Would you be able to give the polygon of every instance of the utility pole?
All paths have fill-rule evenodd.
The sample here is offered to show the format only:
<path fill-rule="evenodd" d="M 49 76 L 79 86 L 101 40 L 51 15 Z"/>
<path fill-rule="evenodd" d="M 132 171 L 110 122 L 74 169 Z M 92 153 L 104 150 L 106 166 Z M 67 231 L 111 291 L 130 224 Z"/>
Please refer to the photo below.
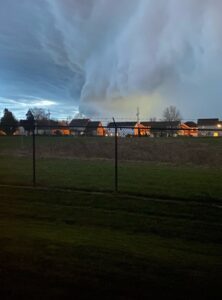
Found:
<path fill-rule="evenodd" d="M 113 117 L 113 121 L 115 128 L 115 192 L 118 192 L 118 130 L 117 125 L 114 118 Z"/>
<path fill-rule="evenodd" d="M 137 109 L 137 115 L 136 113 L 137 118 L 137 122 L 139 125 L 140 121 L 140 110 L 138 106 Z"/>
<path fill-rule="evenodd" d="M 140 124 L 139 126 L 140 122 L 140 110 L 138 105 L 137 110 L 137 115 L 136 113 L 137 119 L 138 133 L 139 138 L 141 135 L 140 128 Z"/>
<path fill-rule="evenodd" d="M 36 184 L 36 141 L 35 130 L 36 128 L 35 121 L 33 121 L 33 127 L 32 134 L 33 146 L 32 144 L 33 150 L 33 185 L 35 188 Z"/>

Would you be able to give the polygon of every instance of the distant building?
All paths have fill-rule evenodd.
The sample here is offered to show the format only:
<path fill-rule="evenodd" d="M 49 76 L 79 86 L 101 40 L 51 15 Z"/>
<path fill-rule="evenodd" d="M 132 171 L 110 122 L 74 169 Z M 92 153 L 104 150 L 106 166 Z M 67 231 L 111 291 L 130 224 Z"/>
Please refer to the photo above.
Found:
<path fill-rule="evenodd" d="M 144 126 L 143 124 L 136 122 L 115 122 L 117 123 L 112 122 L 108 124 L 107 128 L 107 132 L 109 136 L 114 136 L 115 134 L 115 125 L 117 128 L 117 132 L 118 136 L 122 137 L 131 136 L 144 136 L 149 135 L 149 129 Z"/>
<path fill-rule="evenodd" d="M 174 121 L 170 122 L 166 121 L 149 121 L 147 122 L 142 122 L 141 124 L 147 128 L 149 128 L 150 133 L 151 137 L 165 137 L 176 136 L 179 134 L 180 126 L 180 121 Z"/>
<path fill-rule="evenodd" d="M 81 136 L 85 135 L 90 136 L 105 136 L 106 132 L 103 126 L 102 125 L 101 121 L 92 121 L 89 119 L 74 119 L 69 123 L 70 134 L 76 136 Z"/>
<path fill-rule="evenodd" d="M 66 136 L 70 135 L 70 130 L 68 126 L 66 121 L 57 121 L 59 122 L 55 122 L 57 123 L 53 125 L 55 126 L 52 126 L 51 130 L 51 134 L 53 135 L 62 136 Z"/>
<path fill-rule="evenodd" d="M 33 126 L 33 125 L 32 121 L 26 119 L 24 120 L 20 120 L 19 123 L 19 132 L 22 134 L 20 135 L 24 135 L 27 136 L 32 134 Z"/>
<path fill-rule="evenodd" d="M 35 121 L 35 134 L 38 135 L 48 135 L 46 136 L 53 135 L 70 135 L 70 131 L 66 121 L 58 121 L 54 120 L 42 119 L 43 120 L 39 120 Z M 18 135 L 30 135 L 32 134 L 33 124 L 31 124 L 29 120 L 20 120 L 20 126 L 16 132 L 15 134 Z"/>
<path fill-rule="evenodd" d="M 6 133 L 4 131 L 0 130 L 0 136 L 6 136 Z"/>
<path fill-rule="evenodd" d="M 85 129 L 84 134 L 88 136 L 105 136 L 106 132 L 105 128 L 103 127 L 101 122 L 99 121 L 89 121 Z"/>
<path fill-rule="evenodd" d="M 15 136 L 22 136 L 27 135 L 26 130 L 23 128 L 25 127 L 19 126 L 13 134 Z"/>
<path fill-rule="evenodd" d="M 222 131 L 219 130 L 222 129 L 222 123 L 218 118 L 214 118 L 212 119 L 198 119 L 198 124 L 197 122 L 198 130 L 198 136 L 203 137 L 217 137 L 222 136 Z"/>
<path fill-rule="evenodd" d="M 197 137 L 198 135 L 198 131 L 197 124 L 194 122 L 186 122 L 181 124 L 180 123 L 180 128 L 179 135 L 182 136 L 193 137 Z"/>
<path fill-rule="evenodd" d="M 87 126 L 90 121 L 90 119 L 74 119 L 70 122 L 69 127 L 71 136 L 72 135 L 77 136 L 81 136 L 85 134 L 85 131 Z"/>

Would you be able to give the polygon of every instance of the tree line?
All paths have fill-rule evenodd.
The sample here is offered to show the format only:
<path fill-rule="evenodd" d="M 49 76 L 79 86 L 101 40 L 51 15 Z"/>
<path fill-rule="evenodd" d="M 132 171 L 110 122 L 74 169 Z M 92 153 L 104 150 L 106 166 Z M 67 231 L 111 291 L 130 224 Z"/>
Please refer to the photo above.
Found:
<path fill-rule="evenodd" d="M 3 112 L 3 116 L 0 120 L 0 130 L 4 132 L 7 135 L 12 135 L 15 133 L 19 126 L 23 126 L 26 131 L 30 131 L 33 130 L 34 123 L 39 126 L 44 126 L 51 125 L 52 122 L 56 122 L 57 121 L 50 120 L 50 113 L 46 112 L 44 109 L 40 108 L 32 108 L 27 111 L 26 115 L 26 119 L 22 120 L 19 121 L 14 115 L 11 111 L 6 108 L 5 108 Z"/>

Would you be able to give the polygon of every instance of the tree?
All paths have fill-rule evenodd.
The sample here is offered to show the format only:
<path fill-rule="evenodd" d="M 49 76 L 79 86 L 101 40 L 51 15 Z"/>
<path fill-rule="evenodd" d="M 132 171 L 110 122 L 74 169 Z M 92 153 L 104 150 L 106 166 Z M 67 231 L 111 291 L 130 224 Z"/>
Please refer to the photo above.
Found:
<path fill-rule="evenodd" d="M 5 107 L 3 117 L 1 118 L 0 125 L 1 129 L 7 134 L 5 135 L 13 135 L 13 134 L 16 130 L 18 126 L 18 122 L 16 118 L 14 117 L 13 113 L 6 108 Z"/>
<path fill-rule="evenodd" d="M 170 122 L 181 121 L 182 118 L 179 110 L 174 106 L 170 106 L 166 108 L 165 109 L 163 112 L 163 117 L 164 121 Z"/>
<path fill-rule="evenodd" d="M 35 119 L 33 113 L 32 114 L 31 110 L 27 110 L 29 111 L 26 113 L 26 117 L 27 121 L 30 121 L 30 123 L 33 123 Z"/>
<path fill-rule="evenodd" d="M 31 111 L 29 109 L 28 112 L 26 114 L 26 120 L 20 120 L 20 125 L 30 134 L 34 129 L 35 122 L 34 117 Z"/>
<path fill-rule="evenodd" d="M 39 133 L 39 129 L 44 130 L 46 133 L 48 127 L 50 126 L 50 112 L 45 110 L 42 108 L 34 107 L 29 110 L 32 115 L 33 115 L 35 122 L 36 127 L 36 131 L 37 135 Z"/>
<path fill-rule="evenodd" d="M 74 119 L 85 119 L 86 117 L 83 113 L 79 112 L 74 115 Z"/>
<path fill-rule="evenodd" d="M 33 107 L 35 108 L 31 108 L 27 113 L 27 114 L 30 113 L 35 117 L 33 118 L 37 121 L 42 120 L 49 120 L 50 118 L 50 112 L 46 112 L 43 108 Z"/>

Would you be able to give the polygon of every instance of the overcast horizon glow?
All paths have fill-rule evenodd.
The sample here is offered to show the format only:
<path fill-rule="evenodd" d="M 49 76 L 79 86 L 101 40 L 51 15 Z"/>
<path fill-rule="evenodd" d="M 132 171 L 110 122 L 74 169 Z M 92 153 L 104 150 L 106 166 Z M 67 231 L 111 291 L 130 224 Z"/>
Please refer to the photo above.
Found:
<path fill-rule="evenodd" d="M 222 83 L 222 68 L 221 64 L 222 50 L 222 1 L 217 0 L 77 0 L 9 0 L 0 2 L 0 112 L 6 107 L 19 117 L 24 117 L 29 107 L 41 107 L 50 111 L 53 117 L 63 118 L 73 116 L 79 111 L 90 117 L 97 116 L 103 118 L 114 116 L 119 117 L 136 117 L 136 107 L 140 106 L 141 118 L 161 117 L 163 109 L 167 106 L 176 105 L 185 119 L 194 119 L 200 117 L 222 117 Z"/>

